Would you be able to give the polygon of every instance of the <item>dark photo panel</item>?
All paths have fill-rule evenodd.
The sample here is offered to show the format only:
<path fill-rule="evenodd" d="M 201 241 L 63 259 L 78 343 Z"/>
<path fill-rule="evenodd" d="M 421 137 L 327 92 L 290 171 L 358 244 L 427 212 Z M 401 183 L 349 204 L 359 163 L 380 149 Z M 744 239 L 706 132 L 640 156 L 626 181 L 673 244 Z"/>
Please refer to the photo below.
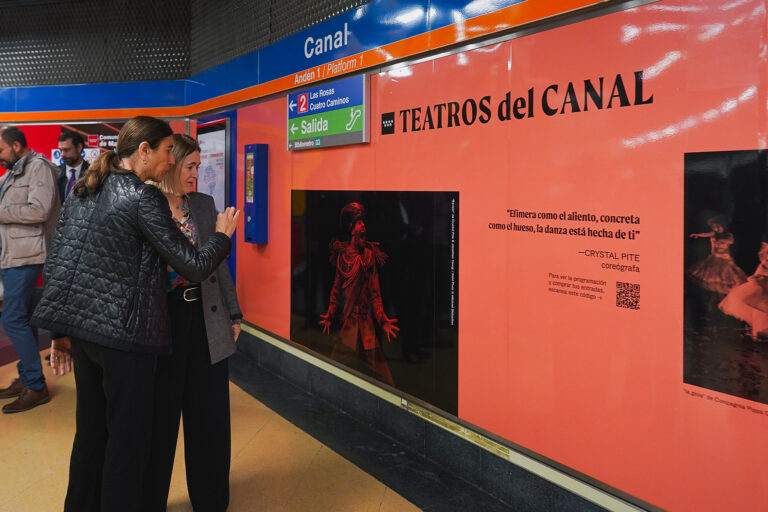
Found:
<path fill-rule="evenodd" d="M 766 151 L 740 151 L 690 153 L 685 155 L 684 326 L 684 382 L 690 384 L 761 403 L 768 403 L 768 169 L 766 165 Z"/>
<path fill-rule="evenodd" d="M 293 190 L 292 195 L 291 301 L 291 339 L 331 359 L 453 414 L 457 414 L 458 388 L 458 192 L 336 191 Z"/>

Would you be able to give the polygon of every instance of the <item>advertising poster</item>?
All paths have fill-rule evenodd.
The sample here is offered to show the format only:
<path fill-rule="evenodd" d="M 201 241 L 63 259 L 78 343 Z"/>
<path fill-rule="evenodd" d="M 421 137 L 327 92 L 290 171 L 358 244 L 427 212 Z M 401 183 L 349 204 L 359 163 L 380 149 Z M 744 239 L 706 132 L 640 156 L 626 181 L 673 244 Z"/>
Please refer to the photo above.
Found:
<path fill-rule="evenodd" d="M 277 334 L 298 341 L 330 357 L 342 327 L 335 323 L 326 335 L 319 324 L 328 307 L 335 274 L 327 247 L 337 234 L 340 211 L 350 201 L 366 205 L 368 238 L 390 257 L 379 273 L 384 312 L 397 320 L 405 341 L 404 316 L 429 282 L 410 285 L 405 306 L 393 282 L 401 243 L 390 214 L 375 227 L 371 199 L 351 190 L 390 200 L 402 191 L 455 191 L 460 198 L 457 284 L 458 418 L 659 509 L 680 511 L 764 510 L 768 499 L 765 432 L 768 427 L 766 290 L 768 227 L 766 110 L 768 58 L 765 51 L 766 1 L 672 1 L 661 0 L 417 63 L 402 63 L 370 75 L 371 144 L 271 155 L 270 200 L 273 239 L 265 249 L 247 248 L 238 254 L 239 287 L 247 318 Z M 285 148 L 285 97 L 240 109 L 237 122 L 243 136 Z M 410 387 L 407 365 L 398 366 L 403 348 L 385 342 L 373 320 L 395 386 L 451 413 L 446 401 Z M 435 348 L 428 362 L 412 371 L 425 382 L 448 373 L 428 365 L 439 357 Z"/>
<path fill-rule="evenodd" d="M 691 153 L 685 155 L 685 297 L 685 383 L 768 405 L 768 165 L 765 151 L 739 151 Z M 707 395 L 715 402 L 765 415 L 766 407 L 717 396 Z"/>
<path fill-rule="evenodd" d="M 246 170 L 246 178 L 245 182 L 246 192 L 246 196 L 245 203 L 254 203 L 254 152 L 246 152 L 246 162 L 245 166 Z"/>
<path fill-rule="evenodd" d="M 109 123 L 72 124 L 62 125 L 62 131 L 68 130 L 80 133 L 86 143 L 82 153 L 82 158 L 89 163 L 92 162 L 104 151 L 114 150 L 117 145 L 117 138 L 120 130 L 124 124 L 123 122 Z M 61 155 L 57 147 L 51 151 L 51 161 L 57 165 L 62 164 Z"/>
<path fill-rule="evenodd" d="M 61 165 L 61 157 L 58 147 L 58 137 L 65 131 L 72 131 L 80 134 L 86 144 L 81 155 L 85 161 L 92 162 L 102 151 L 114 149 L 117 140 L 117 136 L 124 123 L 120 122 L 112 123 L 74 123 L 39 125 L 24 125 L 19 127 L 25 134 L 28 146 L 37 152 L 44 155 L 57 165 Z"/>
<path fill-rule="evenodd" d="M 454 414 L 457 410 L 458 374 L 458 194 L 454 192 L 362 192 L 293 190 L 291 274 L 291 339 L 381 382 L 397 388 Z"/>
<path fill-rule="evenodd" d="M 423 187 L 436 180 L 461 192 L 459 417 L 659 507 L 671 510 L 761 510 L 766 502 L 763 433 L 768 425 L 766 347 L 768 323 L 767 174 L 765 147 L 765 81 L 753 64 L 766 62 L 759 43 L 765 24 L 764 2 L 703 2 L 678 11 L 663 1 L 506 42 L 378 74 L 372 84 L 373 101 L 378 108 L 377 180 L 391 187 Z M 460 69 L 477 70 L 458 79 Z"/>
<path fill-rule="evenodd" d="M 226 170 L 226 125 L 225 121 L 221 121 L 197 126 L 197 140 L 200 147 L 201 164 L 198 170 L 198 191 L 209 195 L 213 197 L 218 211 L 223 211 L 227 206 L 226 183 L 227 185 Z"/>

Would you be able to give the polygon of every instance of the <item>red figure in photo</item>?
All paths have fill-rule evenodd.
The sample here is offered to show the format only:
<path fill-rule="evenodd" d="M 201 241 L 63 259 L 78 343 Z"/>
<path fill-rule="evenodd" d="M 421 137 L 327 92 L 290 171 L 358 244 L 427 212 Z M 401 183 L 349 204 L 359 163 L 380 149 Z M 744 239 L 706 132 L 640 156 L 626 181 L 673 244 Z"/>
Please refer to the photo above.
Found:
<path fill-rule="evenodd" d="M 732 288 L 746 282 L 747 278 L 743 270 L 734 263 L 729 249 L 734 242 L 734 235 L 726 230 L 726 222 L 721 217 L 713 217 L 707 220 L 707 224 L 712 231 L 703 233 L 691 233 L 690 238 L 709 238 L 711 249 L 710 255 L 703 260 L 692 265 L 688 270 L 689 277 L 700 286 L 721 296 L 728 294 Z"/>
<path fill-rule="evenodd" d="M 347 241 L 332 241 L 330 245 L 331 254 L 330 261 L 337 268 L 326 314 L 320 316 L 320 324 L 327 335 L 335 318 L 341 325 L 340 334 L 341 342 L 335 344 L 331 356 L 335 360 L 353 368 L 359 369 L 392 386 L 394 382 L 375 330 L 374 317 L 386 335 L 388 342 L 397 337 L 398 328 L 395 324 L 397 319 L 387 317 L 383 308 L 377 269 L 383 265 L 388 256 L 378 248 L 379 243 L 368 242 L 366 236 L 364 205 L 352 202 L 343 207 L 340 214 L 340 225 L 348 237 Z"/>
<path fill-rule="evenodd" d="M 754 341 L 768 341 L 768 243 L 763 242 L 758 254 L 760 263 L 755 271 L 744 284 L 734 287 L 720 303 L 719 308 L 725 313 L 746 322 L 750 327 L 750 335 Z"/>

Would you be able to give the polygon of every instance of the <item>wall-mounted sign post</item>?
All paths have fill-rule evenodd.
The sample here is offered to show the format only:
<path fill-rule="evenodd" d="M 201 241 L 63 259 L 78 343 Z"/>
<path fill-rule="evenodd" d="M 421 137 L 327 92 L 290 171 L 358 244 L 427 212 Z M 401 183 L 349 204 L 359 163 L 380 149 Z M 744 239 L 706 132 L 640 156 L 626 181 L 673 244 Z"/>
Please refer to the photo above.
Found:
<path fill-rule="evenodd" d="M 369 142 L 369 127 L 367 110 L 368 100 L 368 80 L 366 75 L 358 75 L 349 78 L 327 83 L 323 85 L 295 92 L 288 95 L 287 110 L 287 150 L 301 150 Z"/>

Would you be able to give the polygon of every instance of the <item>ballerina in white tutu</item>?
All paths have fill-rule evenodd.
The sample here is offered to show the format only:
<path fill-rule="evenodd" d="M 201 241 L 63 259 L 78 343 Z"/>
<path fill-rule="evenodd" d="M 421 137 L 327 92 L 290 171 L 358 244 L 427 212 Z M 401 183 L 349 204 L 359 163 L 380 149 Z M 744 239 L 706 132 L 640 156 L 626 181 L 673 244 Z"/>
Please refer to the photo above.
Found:
<path fill-rule="evenodd" d="M 711 249 L 710 255 L 703 260 L 692 265 L 688 270 L 689 278 L 705 289 L 716 293 L 722 297 L 729 293 L 733 288 L 746 282 L 747 278 L 743 270 L 735 264 L 729 250 L 734 241 L 734 235 L 727 231 L 725 221 L 718 217 L 714 217 L 706 220 L 711 232 L 689 234 L 691 238 L 709 238 Z"/>
<path fill-rule="evenodd" d="M 720 311 L 746 322 L 749 326 L 752 339 L 756 341 L 768 341 L 768 243 L 763 242 L 758 254 L 760 263 L 754 273 L 748 278 L 746 282 L 733 288 L 719 304 Z"/>

